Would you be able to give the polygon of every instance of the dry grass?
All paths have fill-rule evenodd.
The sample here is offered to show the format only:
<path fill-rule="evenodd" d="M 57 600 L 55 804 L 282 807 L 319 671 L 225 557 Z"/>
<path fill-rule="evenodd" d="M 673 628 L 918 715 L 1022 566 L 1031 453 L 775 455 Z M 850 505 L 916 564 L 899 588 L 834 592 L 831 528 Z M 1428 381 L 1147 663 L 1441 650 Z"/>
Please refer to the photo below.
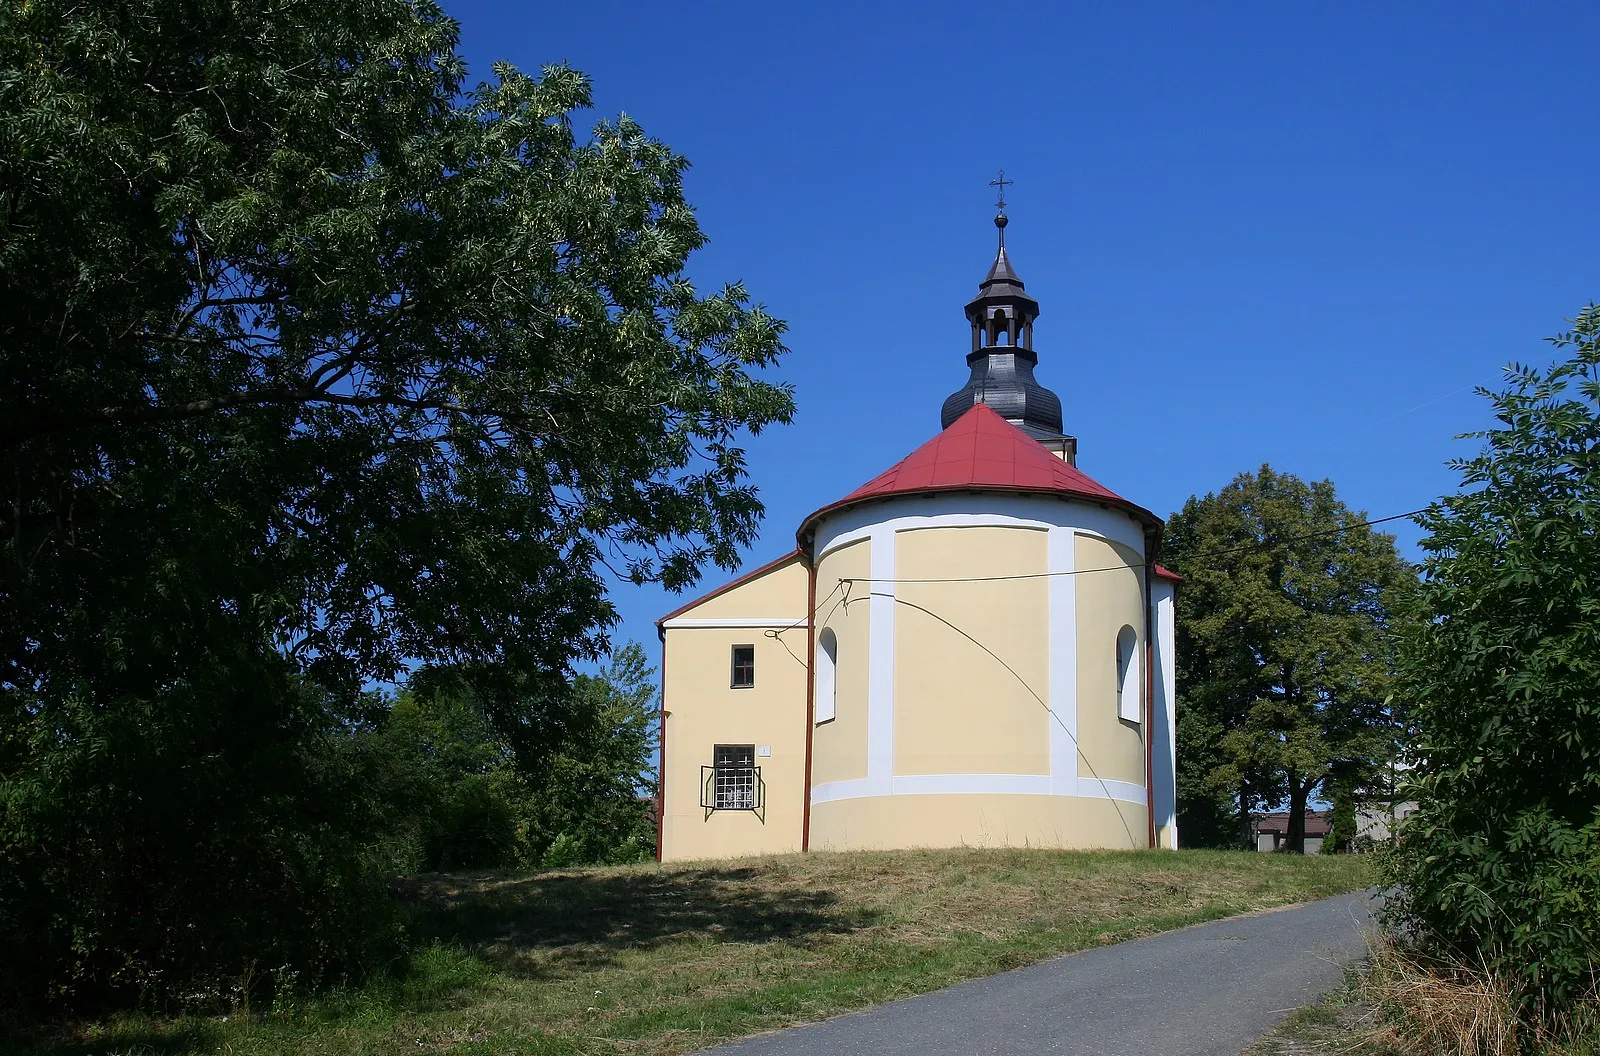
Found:
<path fill-rule="evenodd" d="M 1488 972 L 1471 970 L 1459 965 L 1433 969 L 1388 942 L 1370 943 L 1371 967 L 1362 987 L 1367 1000 L 1383 1012 L 1372 1032 L 1371 1043 L 1400 1052 L 1458 1053 L 1462 1056 L 1518 1056 L 1520 1034 L 1512 995 L 1501 980 Z"/>
<path fill-rule="evenodd" d="M 676 1056 L 726 1039 L 811 1021 L 1075 950 L 1225 916 L 1333 895 L 1370 884 L 1364 861 L 1349 858 L 1190 852 L 1108 853 L 964 848 L 960 850 L 798 855 L 663 867 L 653 865 L 524 875 L 452 875 L 414 878 L 399 889 L 413 909 L 420 949 L 403 971 L 365 987 L 280 1006 L 263 1016 L 139 1018 L 82 1026 L 30 1041 L 31 1051 L 280 1054 L 440 1052 Z"/>
<path fill-rule="evenodd" d="M 1474 965 L 1430 963 L 1380 937 L 1369 940 L 1369 963 L 1339 992 L 1292 1016 L 1277 1033 L 1248 1050 L 1246 1056 L 1526 1056 L 1600 1056 L 1600 1007 L 1580 1011 L 1578 1019 L 1564 1024 L 1559 1036 L 1518 1023 L 1511 991 L 1500 978 Z"/>
<path fill-rule="evenodd" d="M 1517 1019 L 1514 996 L 1503 979 L 1478 965 L 1429 963 L 1408 951 L 1382 940 L 1371 943 L 1371 965 L 1363 984 L 1364 998 L 1382 1012 L 1369 1042 L 1393 1052 L 1419 1056 L 1446 1054 L 1466 1056 L 1515 1056 L 1530 1051 L 1556 1056 L 1590 1056 L 1600 1050 L 1600 1035 L 1593 1028 L 1600 1025 L 1600 1007 L 1583 1008 L 1562 1025 L 1558 1035 L 1541 1026 L 1530 1027 Z"/>

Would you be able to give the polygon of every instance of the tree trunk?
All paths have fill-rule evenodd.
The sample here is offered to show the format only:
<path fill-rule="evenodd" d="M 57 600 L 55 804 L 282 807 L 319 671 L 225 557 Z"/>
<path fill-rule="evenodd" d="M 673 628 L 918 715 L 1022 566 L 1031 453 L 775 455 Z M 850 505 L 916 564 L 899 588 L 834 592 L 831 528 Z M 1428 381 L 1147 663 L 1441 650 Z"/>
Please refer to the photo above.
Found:
<path fill-rule="evenodd" d="M 1251 814 L 1248 806 L 1247 783 L 1241 779 L 1239 786 L 1238 800 L 1239 806 L 1239 839 L 1241 848 L 1255 850 Z"/>
<path fill-rule="evenodd" d="M 1291 776 L 1289 783 L 1290 787 L 1290 799 L 1288 825 L 1286 836 L 1286 850 L 1291 853 L 1305 854 L 1306 807 L 1311 782 L 1302 782 Z"/>

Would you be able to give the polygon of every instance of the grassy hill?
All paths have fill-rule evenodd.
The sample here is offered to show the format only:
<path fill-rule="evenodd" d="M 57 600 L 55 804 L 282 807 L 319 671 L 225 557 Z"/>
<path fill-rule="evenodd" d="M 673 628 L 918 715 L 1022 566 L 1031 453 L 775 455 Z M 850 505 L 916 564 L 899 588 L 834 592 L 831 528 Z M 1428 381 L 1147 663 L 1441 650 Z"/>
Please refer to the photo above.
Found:
<path fill-rule="evenodd" d="M 796 855 L 661 867 L 653 865 L 514 875 L 455 874 L 414 877 L 398 885 L 412 912 L 417 952 L 390 977 L 359 987 L 216 1016 L 136 1017 L 60 1030 L 25 1045 L 30 1051 L 276 1054 L 573 1054 L 626 1052 L 659 1056 L 693 1051 L 726 1039 L 810 1021 L 1069 952 L 1234 914 L 1329 896 L 1369 885 L 1367 863 L 1360 858 L 1212 852 L 1077 852 L 970 848 L 958 850 Z"/>

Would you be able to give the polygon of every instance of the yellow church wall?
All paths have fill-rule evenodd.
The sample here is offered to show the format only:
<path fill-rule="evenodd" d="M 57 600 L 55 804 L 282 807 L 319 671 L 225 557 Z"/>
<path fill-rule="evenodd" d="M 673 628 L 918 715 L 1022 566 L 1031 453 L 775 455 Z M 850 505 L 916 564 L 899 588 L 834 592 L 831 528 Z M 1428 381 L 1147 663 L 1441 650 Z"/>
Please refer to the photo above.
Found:
<path fill-rule="evenodd" d="M 788 627 L 806 616 L 808 571 L 798 557 L 665 621 L 663 642 L 664 774 L 661 854 L 664 861 L 800 851 L 802 842 L 807 713 L 806 626 Z M 743 811 L 715 811 L 708 816 L 701 806 L 701 767 L 712 765 L 716 744 L 754 745 L 765 790 L 765 816 Z M 731 689 L 731 652 L 734 645 L 753 645 L 755 661 L 754 686 Z M 695 620 L 769 620 L 760 626 L 695 626 Z M 782 643 L 764 633 L 769 629 L 783 633 Z M 763 745 L 771 750 L 768 756 L 758 754 Z"/>
<path fill-rule="evenodd" d="M 1042 795 L 934 795 L 901 795 L 843 800 L 815 804 L 812 808 L 811 849 L 894 849 L 953 846 L 952 833 L 960 833 L 962 846 L 1073 848 L 1146 847 L 1147 817 L 1145 806 L 1116 800 Z"/>
<path fill-rule="evenodd" d="M 762 575 L 744 582 L 697 605 L 691 610 L 677 614 L 677 618 L 702 619 L 783 617 L 791 620 L 804 619 L 808 585 L 808 568 L 800 555 L 796 554 Z"/>
<path fill-rule="evenodd" d="M 1143 582 L 1143 560 L 1139 554 L 1125 545 L 1080 534 L 1075 541 L 1076 569 L 1104 569 L 1126 564 L 1136 567 L 1076 575 L 1078 662 L 1077 720 L 1080 754 L 1078 776 L 1145 784 L 1146 753 L 1143 724 L 1132 724 L 1118 718 L 1117 691 L 1117 636 L 1122 627 L 1131 626 L 1137 634 L 1136 655 L 1143 671 L 1145 660 L 1146 629 Z M 1140 846 L 1147 841 L 1148 821 L 1140 821 Z M 1142 701 L 1145 693 L 1145 678 L 1138 679 Z"/>
<path fill-rule="evenodd" d="M 951 774 L 1049 774 L 1047 579 L 1042 578 L 998 581 L 918 583 L 913 580 L 1042 574 L 1047 568 L 1047 532 L 1031 528 L 962 526 L 908 530 L 897 533 L 894 675 L 894 773 L 898 775 Z"/>
<path fill-rule="evenodd" d="M 825 628 L 832 628 L 837 640 L 837 689 L 836 718 L 816 726 L 813 732 L 813 784 L 862 778 L 867 774 L 868 671 L 869 665 L 870 626 L 867 579 L 870 575 L 870 540 L 864 539 L 840 547 L 824 555 L 818 562 L 816 588 L 818 642 Z M 841 582 L 851 578 L 848 597 Z"/>

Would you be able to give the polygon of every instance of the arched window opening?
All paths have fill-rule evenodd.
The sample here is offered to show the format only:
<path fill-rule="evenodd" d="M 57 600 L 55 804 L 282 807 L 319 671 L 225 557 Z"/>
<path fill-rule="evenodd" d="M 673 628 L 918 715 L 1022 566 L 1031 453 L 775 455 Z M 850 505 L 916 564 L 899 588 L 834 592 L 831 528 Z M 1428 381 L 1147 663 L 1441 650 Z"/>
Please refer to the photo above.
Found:
<path fill-rule="evenodd" d="M 1008 332 L 1004 330 L 1000 330 L 997 335 L 997 344 L 1001 346 L 1007 346 L 1009 343 L 1009 336 Z"/>
<path fill-rule="evenodd" d="M 819 724 L 831 721 L 836 717 L 837 699 L 837 641 L 835 633 L 830 627 L 822 631 L 818 640 L 814 693 L 815 722 Z"/>
<path fill-rule="evenodd" d="M 1141 665 L 1139 661 L 1137 634 L 1133 627 L 1124 625 L 1119 631 L 1116 644 L 1118 718 L 1136 723 L 1142 720 L 1141 707 L 1140 678 Z"/>

